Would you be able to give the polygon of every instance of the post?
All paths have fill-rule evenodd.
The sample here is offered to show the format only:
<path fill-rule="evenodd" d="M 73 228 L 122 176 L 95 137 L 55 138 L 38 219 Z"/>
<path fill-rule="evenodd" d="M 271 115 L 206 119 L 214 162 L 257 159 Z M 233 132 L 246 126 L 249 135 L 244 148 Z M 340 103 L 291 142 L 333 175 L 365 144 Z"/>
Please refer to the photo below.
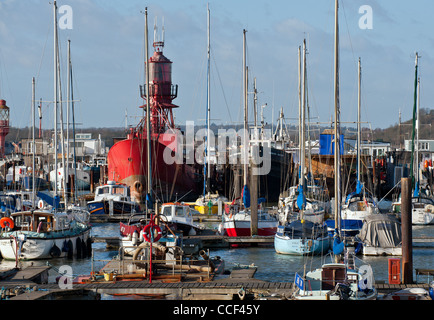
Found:
<path fill-rule="evenodd" d="M 412 191 L 411 184 L 411 178 L 401 178 L 401 219 L 402 241 L 402 284 L 408 284 L 413 283 L 413 273 L 412 250 L 412 212 L 411 195 Z"/>
<path fill-rule="evenodd" d="M 258 235 L 258 177 L 255 173 L 256 164 L 252 160 L 251 171 L 251 188 L 250 192 L 251 196 L 251 236 L 255 236 Z"/>

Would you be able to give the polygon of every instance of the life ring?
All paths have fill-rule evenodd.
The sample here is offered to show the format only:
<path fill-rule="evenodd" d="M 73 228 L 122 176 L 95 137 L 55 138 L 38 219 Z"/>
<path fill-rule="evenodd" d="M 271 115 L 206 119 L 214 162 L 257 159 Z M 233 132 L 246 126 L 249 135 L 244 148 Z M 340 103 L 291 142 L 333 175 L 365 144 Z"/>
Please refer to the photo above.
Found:
<path fill-rule="evenodd" d="M 152 242 L 151 239 L 151 232 L 154 232 L 154 235 L 156 230 L 157 234 L 153 239 L 153 242 L 157 242 L 162 237 L 162 233 L 161 228 L 157 225 L 149 224 L 144 227 L 143 232 L 144 239 L 148 242 Z"/>
<path fill-rule="evenodd" d="M 7 217 L 4 217 L 0 219 L 0 226 L 3 228 L 7 227 L 6 226 L 7 224 L 8 228 L 13 229 L 14 227 L 14 222 L 11 218 Z"/>
<path fill-rule="evenodd" d="M 44 201 L 43 200 L 39 200 L 38 203 L 38 207 L 39 209 L 43 209 L 44 207 Z"/>

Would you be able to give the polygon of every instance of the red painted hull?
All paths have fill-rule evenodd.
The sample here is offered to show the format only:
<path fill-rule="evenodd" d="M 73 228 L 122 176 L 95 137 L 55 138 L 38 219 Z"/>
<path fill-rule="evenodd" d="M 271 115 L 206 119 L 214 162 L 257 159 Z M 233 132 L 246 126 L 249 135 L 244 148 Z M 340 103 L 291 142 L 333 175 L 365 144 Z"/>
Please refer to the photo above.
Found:
<path fill-rule="evenodd" d="M 235 225 L 233 220 L 229 220 L 224 222 L 223 226 L 224 230 L 224 234 L 231 237 L 246 236 L 251 236 L 250 221 L 235 221 Z M 274 236 L 277 230 L 278 222 L 273 222 L 266 221 L 258 223 L 258 236 Z"/>
<path fill-rule="evenodd" d="M 227 228 L 229 229 L 225 229 L 226 233 L 226 235 L 232 237 L 247 236 L 251 236 L 251 232 L 250 228 Z M 277 230 L 276 228 L 261 228 L 259 229 L 258 230 L 258 235 L 261 236 L 274 236 Z"/>
<path fill-rule="evenodd" d="M 147 173 L 146 163 L 147 155 L 147 142 L 146 138 L 134 137 L 117 142 L 110 150 L 107 157 L 108 165 L 108 179 L 128 185 L 131 189 L 131 196 L 137 200 L 145 200 Z M 190 191 L 191 196 L 196 196 L 198 191 L 195 179 L 195 171 L 193 167 L 184 163 L 180 164 L 167 164 L 164 160 L 164 152 L 166 148 L 165 144 L 169 145 L 170 141 L 162 143 L 163 135 L 160 135 L 160 140 L 151 142 L 152 174 L 153 188 L 166 199 L 171 196 L 176 196 L 180 197 Z M 173 140 L 174 135 L 169 135 L 165 137 Z"/>

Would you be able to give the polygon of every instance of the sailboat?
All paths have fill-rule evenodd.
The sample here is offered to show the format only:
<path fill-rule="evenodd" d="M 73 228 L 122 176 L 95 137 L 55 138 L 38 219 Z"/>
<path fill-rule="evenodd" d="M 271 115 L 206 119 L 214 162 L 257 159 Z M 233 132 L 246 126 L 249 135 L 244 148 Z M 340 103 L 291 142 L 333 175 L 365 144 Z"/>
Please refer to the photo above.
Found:
<path fill-rule="evenodd" d="M 307 154 L 306 149 L 306 112 L 308 97 L 307 85 L 306 50 L 306 40 L 303 41 L 303 59 L 299 47 L 299 164 L 299 185 L 290 187 L 287 192 L 287 196 L 281 199 L 280 206 L 280 221 L 285 223 L 291 221 L 291 216 L 304 214 L 302 220 L 310 221 L 314 223 L 323 223 L 326 210 L 327 202 L 323 188 L 314 184 L 311 178 L 311 172 L 306 173 L 307 170 L 306 161 Z M 310 146 L 309 148 L 309 161 L 310 159 Z M 309 164 L 309 170 L 313 167 Z"/>
<path fill-rule="evenodd" d="M 335 230 L 335 237 L 333 245 L 333 261 L 323 264 L 318 268 L 310 271 L 301 275 L 297 273 L 295 275 L 295 281 L 296 289 L 292 298 L 299 300 L 375 300 L 378 294 L 374 284 L 374 279 L 372 269 L 369 265 L 356 266 L 356 258 L 353 253 L 346 249 L 344 243 L 340 241 L 340 236 L 339 223 L 341 210 L 340 187 L 340 121 L 339 92 L 339 45 L 338 0 L 335 0 L 335 35 L 334 48 L 335 52 L 334 85 L 335 111 L 334 136 L 334 140 L 335 197 L 334 201 L 335 221 L 337 227 Z"/>
<path fill-rule="evenodd" d="M 305 83 L 306 77 L 306 39 L 303 43 L 303 73 L 299 67 L 300 74 L 304 74 L 300 79 L 299 94 L 301 126 L 300 127 L 300 169 L 299 190 L 296 202 L 299 209 L 299 216 L 297 220 L 290 222 L 286 222 L 283 226 L 279 226 L 274 239 L 274 246 L 277 253 L 284 254 L 294 254 L 298 255 L 319 254 L 328 252 L 331 242 L 330 237 L 324 224 L 324 208 L 320 206 L 311 200 L 309 209 L 307 206 L 304 171 L 305 167 L 305 132 L 304 128 L 305 120 L 306 98 L 306 87 Z M 299 66 L 302 60 L 299 47 Z"/>
<path fill-rule="evenodd" d="M 74 214 L 70 214 L 58 210 L 58 206 L 46 206 L 43 200 L 39 200 L 37 210 L 33 199 L 33 208 L 26 211 L 15 212 L 9 217 L 5 217 L 0 220 L 1 231 L 0 236 L 0 251 L 3 258 L 9 260 L 29 260 L 65 257 L 72 257 L 75 251 L 80 258 L 90 256 L 91 246 L 90 232 L 91 226 L 85 221 L 80 221 L 76 219 Z M 57 30 L 57 5 L 55 0 L 53 5 L 54 11 L 54 86 L 55 122 L 55 139 L 57 143 L 57 113 L 59 84 L 58 80 L 59 72 L 58 68 L 59 58 Z M 32 83 L 33 93 L 32 98 L 33 106 L 33 135 L 34 137 L 35 81 L 33 77 Z"/>
<path fill-rule="evenodd" d="M 203 194 L 194 202 L 194 209 L 203 214 L 218 214 L 218 209 L 223 207 L 223 203 L 229 201 L 226 197 L 209 192 L 210 188 L 211 170 L 211 160 L 212 158 L 211 153 L 216 151 L 211 149 L 211 139 L 213 139 L 210 134 L 210 88 L 210 17 L 209 5 L 207 5 L 207 97 L 206 120 L 207 134 L 205 142 L 205 152 L 203 169 Z"/>
<path fill-rule="evenodd" d="M 420 183 L 419 152 L 419 119 L 420 97 L 420 79 L 418 76 L 418 62 L 419 56 L 416 51 L 415 66 L 415 79 L 414 96 L 413 121 L 412 144 L 412 154 L 410 166 L 410 173 L 413 186 L 412 205 L 412 224 L 417 225 L 427 225 L 434 224 L 434 201 L 432 198 L 425 196 Z M 398 201 L 393 203 L 393 211 L 400 215 L 401 205 L 401 197 L 399 197 Z M 415 155 L 416 160 L 414 160 L 413 155 Z M 416 172 L 416 178 L 413 177 Z"/>
<path fill-rule="evenodd" d="M 416 53 L 416 69 L 415 73 L 416 73 L 415 83 L 417 78 L 417 83 L 415 87 L 415 96 L 417 93 L 416 125 L 414 125 L 412 139 L 412 145 L 413 149 L 416 145 L 416 156 L 414 170 L 411 169 L 411 176 L 416 171 L 416 177 L 414 186 L 414 190 L 412 198 L 412 224 L 417 225 L 425 225 L 434 224 L 434 201 L 430 198 L 423 195 L 420 180 L 420 171 L 419 148 L 419 126 L 420 92 L 420 79 L 417 75 L 418 71 L 418 53 Z M 412 152 L 412 161 L 411 163 L 413 167 L 413 158 L 414 152 Z M 416 143 L 414 143 L 415 137 L 416 139 Z M 415 130 L 416 131 L 416 138 L 415 136 Z M 413 117 L 415 114 L 413 112 Z M 416 101 L 415 106 L 416 108 Z"/>
<path fill-rule="evenodd" d="M 361 181 L 361 104 L 361 60 L 359 57 L 358 64 L 358 111 L 357 134 L 357 180 L 356 191 L 349 194 L 346 198 L 345 202 L 342 207 L 340 225 L 341 223 L 341 230 L 344 236 L 355 236 L 362 228 L 364 219 L 368 216 L 374 214 L 378 214 L 379 210 L 372 196 L 366 192 L 364 185 Z M 327 223 L 331 230 L 335 229 L 334 221 L 330 219 Z"/>
<path fill-rule="evenodd" d="M 257 231 L 257 235 L 262 236 L 272 236 L 276 233 L 279 222 L 277 217 L 269 214 L 268 211 L 263 208 L 262 204 L 254 203 L 250 204 L 250 191 L 247 183 L 248 179 L 248 173 L 249 143 L 247 138 L 248 130 L 247 126 L 248 122 L 247 77 L 246 54 L 246 30 L 243 30 L 243 79 L 244 113 L 244 132 L 242 156 L 244 160 L 243 167 L 243 179 L 244 184 L 242 192 L 242 208 L 240 211 L 238 205 L 234 205 L 236 200 L 233 201 L 231 206 L 226 206 L 225 214 L 222 215 L 222 222 L 219 227 L 220 233 L 231 237 L 242 236 L 252 236 L 252 227 L 256 228 L 253 224 L 257 222 Z M 256 209 L 257 216 L 253 218 L 252 210 Z M 226 213 L 226 209 L 230 210 Z M 257 217 L 257 221 L 253 220 Z"/>

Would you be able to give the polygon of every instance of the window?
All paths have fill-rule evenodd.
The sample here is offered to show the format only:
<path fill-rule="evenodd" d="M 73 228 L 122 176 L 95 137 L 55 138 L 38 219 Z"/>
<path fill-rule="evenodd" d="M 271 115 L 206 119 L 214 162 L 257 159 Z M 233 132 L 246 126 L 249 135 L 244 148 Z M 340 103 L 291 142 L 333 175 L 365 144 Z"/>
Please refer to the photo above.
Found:
<path fill-rule="evenodd" d="M 107 187 L 102 188 L 98 189 L 98 193 L 97 193 L 98 195 L 107 194 L 109 192 L 109 188 Z"/>
<path fill-rule="evenodd" d="M 170 217 L 171 215 L 171 207 L 165 207 L 162 213 L 162 215 L 167 216 L 165 217 Z"/>
<path fill-rule="evenodd" d="M 429 150 L 429 142 L 419 142 L 418 146 L 419 148 L 419 150 L 425 150 L 425 151 Z"/>
<path fill-rule="evenodd" d="M 112 192 L 112 194 L 119 195 L 124 195 L 124 188 L 122 187 L 113 187 Z"/>
<path fill-rule="evenodd" d="M 184 216 L 184 208 L 182 207 L 176 207 L 175 216 L 182 217 Z"/>
<path fill-rule="evenodd" d="M 57 222 L 56 229 L 59 230 L 67 229 L 69 228 L 69 224 L 68 220 L 66 216 L 62 216 L 57 218 Z"/>

